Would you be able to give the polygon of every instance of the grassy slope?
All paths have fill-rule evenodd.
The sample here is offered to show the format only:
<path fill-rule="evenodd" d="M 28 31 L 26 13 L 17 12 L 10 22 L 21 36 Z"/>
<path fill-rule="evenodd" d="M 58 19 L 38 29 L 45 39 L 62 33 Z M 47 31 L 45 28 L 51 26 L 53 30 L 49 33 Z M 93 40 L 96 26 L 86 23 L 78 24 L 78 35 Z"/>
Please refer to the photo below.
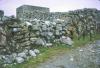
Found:
<path fill-rule="evenodd" d="M 82 38 L 80 40 L 74 39 L 74 45 L 73 43 L 74 47 L 72 48 L 70 48 L 64 45 L 60 45 L 51 47 L 52 48 L 47 48 L 39 47 L 40 51 L 41 51 L 41 55 L 39 55 L 35 58 L 31 58 L 27 61 L 21 64 L 12 65 L 8 65 L 7 68 L 36 68 L 36 66 L 40 63 L 44 62 L 56 55 L 56 56 L 63 53 L 67 52 L 74 48 L 85 45 L 86 44 L 90 42 L 88 35 L 84 41 Z M 100 36 L 98 35 L 96 35 L 96 38 L 94 40 L 100 39 Z"/>

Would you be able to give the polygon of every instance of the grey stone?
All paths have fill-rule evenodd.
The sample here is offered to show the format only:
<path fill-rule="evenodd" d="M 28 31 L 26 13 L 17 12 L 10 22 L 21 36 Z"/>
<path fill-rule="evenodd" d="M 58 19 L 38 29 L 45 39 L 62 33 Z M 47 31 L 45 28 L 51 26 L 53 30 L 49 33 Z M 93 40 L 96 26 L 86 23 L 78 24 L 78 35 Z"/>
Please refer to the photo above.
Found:
<path fill-rule="evenodd" d="M 16 32 L 17 30 L 17 28 L 13 28 L 13 32 Z"/>
<path fill-rule="evenodd" d="M 53 33 L 52 32 L 48 32 L 49 37 L 50 36 L 53 36 Z"/>
<path fill-rule="evenodd" d="M 17 17 L 23 21 L 24 20 L 31 20 L 38 21 L 38 19 L 41 20 L 39 19 L 45 20 L 49 17 L 48 12 L 49 14 L 49 8 L 36 6 L 27 5 L 23 5 L 21 6 L 16 9 L 17 13 Z M 22 8 L 23 10 L 19 9 Z M 24 14 L 23 12 L 24 11 Z"/>
<path fill-rule="evenodd" d="M 37 25 L 32 25 L 34 31 L 35 30 L 39 30 L 39 26 Z"/>
<path fill-rule="evenodd" d="M 16 57 L 16 61 L 17 63 L 21 63 L 25 61 L 24 60 L 22 57 Z"/>
<path fill-rule="evenodd" d="M 17 53 L 12 53 L 12 57 L 15 59 L 17 57 Z"/>
<path fill-rule="evenodd" d="M 56 30 L 62 30 L 62 26 L 61 25 L 57 25 L 56 28 Z"/>
<path fill-rule="evenodd" d="M 32 50 L 29 50 L 29 55 L 35 57 L 36 57 L 36 53 Z"/>
<path fill-rule="evenodd" d="M 42 30 L 46 30 L 47 28 L 47 26 L 46 25 L 42 25 Z"/>
<path fill-rule="evenodd" d="M 59 35 L 60 35 L 60 34 L 59 30 L 54 31 L 57 33 L 54 34 Z"/>
<path fill-rule="evenodd" d="M 26 49 L 22 52 L 26 54 L 28 53 L 28 49 Z"/>
<path fill-rule="evenodd" d="M 3 46 L 6 45 L 6 37 L 4 35 L 6 35 L 6 33 L 4 32 L 4 30 L 2 29 L 2 27 L 0 27 L 0 45 L 3 45 Z M 4 35 L 3 34 L 4 34 Z"/>
<path fill-rule="evenodd" d="M 4 56 L 3 57 L 3 61 L 4 63 L 8 63 L 8 64 L 13 62 L 14 61 L 14 57 L 13 59 L 12 55 L 6 55 Z"/>
<path fill-rule="evenodd" d="M 26 58 L 26 56 L 27 58 L 26 53 L 22 52 L 23 53 L 18 53 L 18 57 Z"/>
<path fill-rule="evenodd" d="M 72 45 L 73 44 L 73 40 L 72 42 L 71 38 L 64 36 L 63 35 L 60 39 L 61 42 L 65 44 Z"/>
<path fill-rule="evenodd" d="M 34 49 L 34 51 L 37 55 L 38 54 L 41 52 L 37 49 Z"/>
<path fill-rule="evenodd" d="M 24 23 L 28 26 L 31 26 L 33 24 L 27 21 Z"/>
<path fill-rule="evenodd" d="M 45 24 L 49 26 L 50 25 L 50 21 L 45 21 Z"/>
<path fill-rule="evenodd" d="M 40 39 L 40 38 L 36 40 L 35 44 L 40 45 L 45 45 L 46 43 L 46 41 L 42 39 Z"/>
<path fill-rule="evenodd" d="M 46 43 L 45 47 L 49 47 L 53 45 L 52 43 Z"/>

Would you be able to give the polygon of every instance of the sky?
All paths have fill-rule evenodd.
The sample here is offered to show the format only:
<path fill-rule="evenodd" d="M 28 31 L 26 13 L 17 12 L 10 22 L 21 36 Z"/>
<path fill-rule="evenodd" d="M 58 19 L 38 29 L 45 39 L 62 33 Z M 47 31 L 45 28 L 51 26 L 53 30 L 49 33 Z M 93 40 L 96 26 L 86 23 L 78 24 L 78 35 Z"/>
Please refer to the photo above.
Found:
<path fill-rule="evenodd" d="M 4 10 L 5 15 L 7 16 L 16 15 L 16 8 L 22 5 L 30 5 L 37 6 L 46 7 L 50 8 L 50 11 L 53 12 L 65 12 L 78 9 L 87 8 L 95 8 L 99 10 L 100 10 L 100 0 L 0 0 L 0 10 Z"/>

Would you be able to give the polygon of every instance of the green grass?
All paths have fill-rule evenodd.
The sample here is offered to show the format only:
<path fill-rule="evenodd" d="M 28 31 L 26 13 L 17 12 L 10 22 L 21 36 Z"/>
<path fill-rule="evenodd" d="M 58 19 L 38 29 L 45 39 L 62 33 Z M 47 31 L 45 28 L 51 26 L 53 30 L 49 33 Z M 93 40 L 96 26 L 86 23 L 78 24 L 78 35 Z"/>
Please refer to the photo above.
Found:
<path fill-rule="evenodd" d="M 56 44 L 52 47 L 48 48 L 38 47 L 39 51 L 40 49 L 41 55 L 39 55 L 35 58 L 31 58 L 27 61 L 23 63 L 14 65 L 15 64 L 11 65 L 9 65 L 5 68 L 35 68 L 40 64 L 38 63 L 42 63 L 55 56 L 59 56 L 57 55 L 62 54 L 71 50 L 71 49 L 83 46 L 88 43 L 90 42 L 89 36 L 87 36 L 84 41 L 82 38 L 80 40 L 74 39 L 74 45 L 73 43 L 74 47 L 70 48 L 72 47 L 67 47 L 66 45 L 62 44 L 57 44 L 59 45 Z M 99 39 L 100 39 L 100 35 L 97 34 L 95 38 L 96 39 L 91 40 L 93 41 Z M 35 48 L 37 48 L 36 46 Z M 58 46 L 55 46 L 56 45 Z"/>

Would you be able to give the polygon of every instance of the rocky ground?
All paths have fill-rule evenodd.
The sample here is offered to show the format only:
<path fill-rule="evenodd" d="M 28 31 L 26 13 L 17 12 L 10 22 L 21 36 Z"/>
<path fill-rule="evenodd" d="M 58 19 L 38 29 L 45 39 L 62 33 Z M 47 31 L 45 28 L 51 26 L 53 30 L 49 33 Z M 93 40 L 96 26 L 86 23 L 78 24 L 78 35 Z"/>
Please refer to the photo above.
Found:
<path fill-rule="evenodd" d="M 64 53 L 66 54 L 62 54 L 59 56 L 55 56 L 54 58 L 50 59 L 49 60 L 45 62 L 40 64 L 37 68 L 100 68 L 100 40 L 95 41 L 94 43 L 86 45 L 86 46 L 79 48 L 81 47 L 74 49 L 73 49 L 69 52 Z"/>

